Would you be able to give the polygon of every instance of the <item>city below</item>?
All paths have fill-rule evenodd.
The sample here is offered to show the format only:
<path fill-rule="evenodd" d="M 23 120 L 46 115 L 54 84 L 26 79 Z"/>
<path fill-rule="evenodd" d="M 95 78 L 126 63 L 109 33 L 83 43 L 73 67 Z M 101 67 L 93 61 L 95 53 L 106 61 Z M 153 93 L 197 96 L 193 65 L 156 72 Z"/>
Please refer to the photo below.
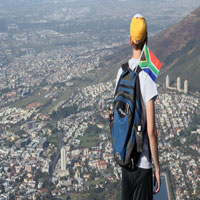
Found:
<path fill-rule="evenodd" d="M 112 150 L 112 142 L 109 125 L 108 107 L 113 101 L 115 80 L 118 68 L 109 63 L 108 57 L 115 58 L 115 53 L 119 52 L 122 46 L 128 44 L 128 28 L 132 13 L 124 15 L 130 9 L 128 0 L 114 2 L 110 1 L 70 0 L 50 1 L 20 1 L 19 4 L 12 0 L 6 2 L 0 0 L 0 200 L 21 199 L 99 200 L 100 199 L 121 200 L 121 168 L 114 160 Z M 167 75 L 165 81 L 157 83 L 159 95 L 156 101 L 156 124 L 158 132 L 160 162 L 162 178 L 165 183 L 162 189 L 164 196 L 155 200 L 181 200 L 188 199 L 195 200 L 199 198 L 200 179 L 199 175 L 200 167 L 200 123 L 199 119 L 200 111 L 200 97 L 199 92 L 193 91 L 188 80 L 184 80 L 178 76 L 176 82 L 169 81 L 171 77 Z M 150 2 L 150 11 L 146 10 L 147 16 L 150 23 L 150 36 L 154 35 L 181 19 L 199 5 L 197 0 L 192 0 L 193 6 L 189 9 L 188 1 L 178 1 L 175 6 L 173 1 L 166 0 L 165 2 Z M 163 8 L 163 12 L 158 11 L 154 16 L 150 16 L 154 5 Z M 138 11 L 142 10 L 144 4 L 138 4 Z M 109 5 L 104 10 L 104 3 Z M 152 20 L 156 18 L 160 19 L 156 22 Z"/>

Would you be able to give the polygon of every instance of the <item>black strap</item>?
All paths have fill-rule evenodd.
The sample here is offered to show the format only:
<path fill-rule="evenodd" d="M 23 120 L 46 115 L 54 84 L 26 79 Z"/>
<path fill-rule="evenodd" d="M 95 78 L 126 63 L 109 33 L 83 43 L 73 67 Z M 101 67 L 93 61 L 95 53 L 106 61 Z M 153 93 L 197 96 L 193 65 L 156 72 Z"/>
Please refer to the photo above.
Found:
<path fill-rule="evenodd" d="M 142 70 L 138 65 L 137 68 L 136 72 L 137 74 L 135 86 L 134 99 L 135 99 L 134 103 L 135 109 L 138 114 L 139 117 L 140 115 L 141 120 L 138 125 L 143 125 L 141 124 L 142 118 L 142 108 L 143 110 L 142 106 L 141 97 L 140 85 L 139 74 Z M 144 130 L 142 130 L 141 134 L 137 135 L 139 136 L 136 135 L 137 140 L 138 139 L 136 143 L 137 143 L 137 150 L 138 152 L 142 152 L 143 148 L 144 140 Z M 138 102 L 138 105 L 141 110 L 140 113 L 137 108 L 136 102 Z M 138 131 L 138 126 L 136 126 L 136 131 Z"/>
<path fill-rule="evenodd" d="M 139 74 L 142 70 L 139 65 L 138 67 L 137 65 L 137 68 L 136 72 Z"/>
<path fill-rule="evenodd" d="M 141 96 L 140 85 L 139 74 L 142 70 L 138 65 L 136 73 L 138 73 L 138 75 L 136 79 L 136 81 L 135 85 L 136 83 L 135 87 L 134 100 L 135 98 L 138 102 L 140 108 L 142 109 Z M 142 110 L 140 114 L 137 109 L 136 101 L 135 100 L 135 105 L 134 105 L 138 113 L 138 116 L 139 114 L 141 118 Z"/>

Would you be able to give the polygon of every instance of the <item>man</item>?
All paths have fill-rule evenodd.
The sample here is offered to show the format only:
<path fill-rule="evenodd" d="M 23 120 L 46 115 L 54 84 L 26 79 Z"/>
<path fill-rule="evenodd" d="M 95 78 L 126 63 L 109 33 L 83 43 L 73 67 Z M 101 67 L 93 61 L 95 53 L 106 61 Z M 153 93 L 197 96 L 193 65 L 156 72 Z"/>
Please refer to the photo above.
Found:
<path fill-rule="evenodd" d="M 160 168 L 159 163 L 158 152 L 157 133 L 155 123 L 155 117 L 154 102 L 158 94 L 155 82 L 153 81 L 147 73 L 142 70 L 139 74 L 140 86 L 141 93 L 142 99 L 142 106 L 143 110 L 142 117 L 142 123 L 143 125 L 147 124 L 147 128 L 145 134 L 144 140 L 143 151 L 136 166 L 138 166 L 133 170 L 122 167 L 122 200 L 153 200 L 153 194 L 159 193 L 161 183 L 160 178 Z M 147 25 L 145 20 L 143 16 L 137 13 L 132 19 L 130 26 L 130 44 L 133 48 L 133 53 L 132 58 L 128 61 L 130 70 L 134 70 L 138 66 L 141 56 L 143 47 L 146 42 L 147 44 Z M 155 168 L 154 181 L 154 186 L 157 182 L 157 188 L 153 193 L 152 175 L 152 164 L 151 157 L 153 160 Z M 116 86 L 118 82 L 122 72 L 122 68 L 120 68 L 117 75 Z"/>

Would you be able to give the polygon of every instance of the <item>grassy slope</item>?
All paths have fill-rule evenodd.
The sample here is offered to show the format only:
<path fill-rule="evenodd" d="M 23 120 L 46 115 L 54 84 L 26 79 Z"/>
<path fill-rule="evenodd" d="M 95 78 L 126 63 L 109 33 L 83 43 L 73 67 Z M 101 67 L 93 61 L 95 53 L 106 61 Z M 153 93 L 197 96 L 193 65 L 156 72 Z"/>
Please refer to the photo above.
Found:
<path fill-rule="evenodd" d="M 189 49 L 182 53 L 181 55 L 176 62 L 171 68 L 167 70 L 163 69 L 165 71 L 160 75 L 159 80 L 160 81 L 164 83 L 165 79 L 165 76 L 168 74 L 170 78 L 170 81 L 171 83 L 175 81 L 176 82 L 177 77 L 180 76 L 182 80 L 182 88 L 184 79 L 189 81 L 189 88 L 193 90 L 200 90 L 199 80 L 200 74 L 200 39 L 199 41 L 195 41 L 195 43 L 193 47 L 189 50 Z M 167 66 L 163 66 L 163 68 L 167 68 Z"/>
<path fill-rule="evenodd" d="M 164 85 L 165 83 L 165 78 L 167 74 L 169 75 L 170 79 L 170 83 L 176 82 L 177 77 L 180 76 L 182 81 L 182 89 L 184 80 L 188 80 L 189 82 L 189 89 L 194 90 L 192 91 L 200 90 L 199 78 L 200 76 L 200 40 L 197 41 L 194 41 L 185 48 L 180 51 L 181 52 L 177 52 L 173 55 L 173 59 L 171 56 L 172 61 L 167 64 L 163 63 L 163 66 L 158 77 L 158 82 Z M 109 80 L 114 80 L 116 77 L 119 68 L 120 68 L 121 64 L 126 62 L 131 56 L 131 50 L 128 46 L 119 47 L 118 51 L 113 55 L 107 57 L 103 60 L 105 68 L 108 68 L 103 70 L 103 75 L 100 75 L 99 82 L 105 82 Z M 177 58 L 176 62 L 169 68 L 170 63 L 176 59 L 174 58 Z M 159 59 L 159 55 L 155 55 L 158 57 Z M 120 58 L 121 60 L 118 59 Z"/>

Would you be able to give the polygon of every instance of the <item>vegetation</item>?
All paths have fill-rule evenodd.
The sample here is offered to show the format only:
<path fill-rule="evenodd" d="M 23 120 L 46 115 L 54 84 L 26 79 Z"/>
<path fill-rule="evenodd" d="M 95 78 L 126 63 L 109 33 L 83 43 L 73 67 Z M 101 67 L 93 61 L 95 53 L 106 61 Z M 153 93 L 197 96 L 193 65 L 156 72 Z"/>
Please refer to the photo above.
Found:
<path fill-rule="evenodd" d="M 199 88 L 199 84 L 198 82 L 200 73 L 199 68 L 199 64 L 200 44 L 200 40 L 196 41 L 192 41 L 188 44 L 186 48 L 183 49 L 179 52 L 175 52 L 175 53 L 171 55 L 170 60 L 175 60 L 176 57 L 177 59 L 177 60 L 173 66 L 169 69 L 165 68 L 168 70 L 165 72 L 163 71 L 160 75 L 158 79 L 158 80 L 162 80 L 164 83 L 166 74 L 168 74 L 170 78 L 170 81 L 175 80 L 176 80 L 177 77 L 180 76 L 182 80 L 188 80 L 189 82 L 189 89 L 193 91 L 197 90 L 198 92 Z M 173 62 L 169 62 L 170 65 Z"/>
<path fill-rule="evenodd" d="M 90 180 L 85 183 L 87 187 L 88 186 L 89 187 L 93 186 L 96 187 L 94 186 L 98 184 L 102 184 L 106 181 L 105 180 L 104 178 L 99 178 L 101 179 L 94 180 Z"/>
<path fill-rule="evenodd" d="M 12 107 L 24 108 L 24 107 L 33 102 L 40 102 L 41 104 L 45 104 L 48 100 L 49 99 L 43 98 L 39 95 L 40 87 L 36 88 L 35 88 L 33 93 L 29 95 L 26 97 L 22 98 L 15 102 L 10 104 L 9 106 Z"/>
<path fill-rule="evenodd" d="M 54 144 L 57 148 L 58 146 L 58 138 L 57 134 L 53 134 L 47 138 L 48 142 Z"/>
<path fill-rule="evenodd" d="M 65 118 L 74 113 L 76 113 L 76 111 L 78 107 L 75 105 L 70 107 L 65 107 L 60 109 L 57 111 L 53 111 L 52 115 L 51 113 L 51 118 L 55 120 L 59 120 Z"/>
<path fill-rule="evenodd" d="M 97 146 L 101 140 L 100 139 L 98 136 L 98 135 L 101 131 L 101 129 L 100 129 L 95 125 L 89 125 L 85 132 L 84 137 L 83 135 L 80 139 L 80 148 L 87 148 L 85 147 L 89 148 L 95 146 Z"/>

